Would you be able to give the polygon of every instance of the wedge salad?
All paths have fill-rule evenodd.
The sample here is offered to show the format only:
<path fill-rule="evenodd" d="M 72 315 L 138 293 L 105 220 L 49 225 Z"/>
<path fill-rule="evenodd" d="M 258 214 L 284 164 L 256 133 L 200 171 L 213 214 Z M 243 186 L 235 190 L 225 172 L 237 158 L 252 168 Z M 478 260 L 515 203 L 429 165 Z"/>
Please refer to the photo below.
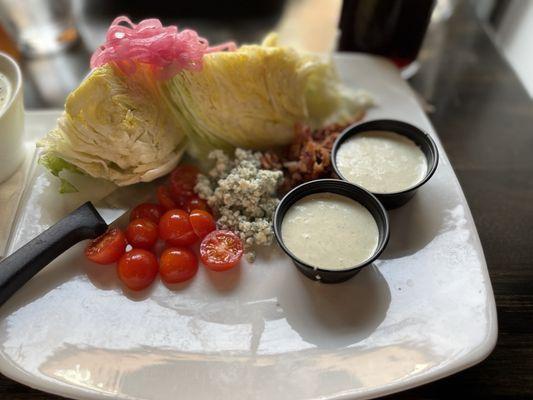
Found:
<path fill-rule="evenodd" d="M 65 108 L 56 125 L 38 144 L 41 149 L 40 163 L 62 181 L 61 191 L 65 193 L 77 190 L 63 174 L 66 170 L 109 181 L 119 186 L 151 181 L 169 174 L 169 179 L 156 192 L 157 202 L 141 204 L 132 211 L 130 223 L 125 232 L 115 228 L 89 245 L 86 254 L 90 260 L 104 264 L 118 262 L 119 276 L 127 287 L 136 291 L 147 287 L 159 272 L 166 282 L 173 283 L 192 278 L 198 267 L 197 255 L 188 248 L 199 243 L 201 261 L 212 270 L 224 270 L 237 265 L 244 251 L 249 261 L 253 261 L 255 246 L 272 244 L 272 215 L 282 193 L 303 181 L 331 176 L 329 155 L 334 139 L 344 127 L 362 118 L 373 102 L 369 93 L 342 85 L 332 62 L 326 56 L 298 51 L 279 44 L 276 33 L 269 34 L 262 43 L 237 46 L 232 42 L 212 46 L 193 30 L 180 30 L 175 26 L 163 26 L 158 19 L 148 19 L 135 24 L 126 17 L 118 17 L 111 24 L 104 44 L 91 56 L 91 73 L 66 99 Z M 154 249 L 163 240 L 167 247 L 157 259 Z M 179 164 L 186 153 L 196 166 Z"/>

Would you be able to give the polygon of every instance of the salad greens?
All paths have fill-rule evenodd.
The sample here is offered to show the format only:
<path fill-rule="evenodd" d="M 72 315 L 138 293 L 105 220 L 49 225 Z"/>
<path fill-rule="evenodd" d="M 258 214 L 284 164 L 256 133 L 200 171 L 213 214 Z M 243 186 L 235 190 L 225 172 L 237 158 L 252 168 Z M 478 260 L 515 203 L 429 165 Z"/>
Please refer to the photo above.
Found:
<path fill-rule="evenodd" d="M 342 86 L 334 68 L 330 62 L 314 54 L 298 52 L 290 48 L 278 46 L 276 35 L 269 35 L 261 45 L 244 45 L 235 51 L 206 53 L 203 57 L 203 66 L 201 71 L 183 69 L 166 81 L 156 79 L 148 65 L 140 64 L 133 75 L 124 75 L 121 70 L 109 64 L 96 68 L 67 99 L 65 110 L 54 129 L 39 144 L 44 150 L 42 163 L 57 176 L 57 158 L 91 176 L 109 180 L 119 185 L 127 185 L 142 181 L 150 181 L 167 173 L 174 168 L 186 149 L 195 158 L 205 159 L 211 150 L 220 149 L 230 152 L 235 148 L 256 149 L 261 150 L 290 144 L 293 139 L 295 124 L 303 122 L 317 128 L 331 122 L 347 122 L 355 115 L 371 105 L 371 98 L 363 93 L 352 93 Z"/>
<path fill-rule="evenodd" d="M 78 189 L 66 179 L 59 174 L 63 171 L 81 172 L 78 168 L 62 159 L 50 153 L 46 153 L 41 156 L 39 160 L 39 163 L 50 171 L 52 174 L 60 179 L 61 186 L 60 187 L 60 193 L 73 193 L 78 191 Z"/>
<path fill-rule="evenodd" d="M 273 34 L 266 38 L 262 45 L 246 45 L 233 52 L 218 52 L 205 55 L 201 72 L 183 70 L 161 85 L 163 94 L 169 99 L 172 109 L 187 126 L 186 132 L 191 142 L 188 150 L 196 157 L 205 158 L 210 150 L 218 148 L 229 150 L 237 147 L 260 150 L 290 144 L 294 136 L 294 127 L 297 122 L 304 122 L 319 127 L 333 118 L 337 122 L 345 122 L 363 107 L 368 107 L 370 101 L 368 96 L 348 93 L 342 86 L 332 65 L 317 55 L 301 53 L 289 48 L 277 46 L 277 36 Z"/>
<path fill-rule="evenodd" d="M 109 180 L 119 185 L 127 185 L 143 181 L 150 181 L 171 171 L 177 164 L 185 149 L 186 137 L 175 118 L 166 105 L 148 71 L 139 68 L 134 76 L 126 77 L 117 69 L 108 65 L 96 69 L 68 96 L 64 112 L 57 122 L 57 127 L 37 144 L 44 149 L 41 163 L 57 175 L 58 159 L 93 177 Z"/>

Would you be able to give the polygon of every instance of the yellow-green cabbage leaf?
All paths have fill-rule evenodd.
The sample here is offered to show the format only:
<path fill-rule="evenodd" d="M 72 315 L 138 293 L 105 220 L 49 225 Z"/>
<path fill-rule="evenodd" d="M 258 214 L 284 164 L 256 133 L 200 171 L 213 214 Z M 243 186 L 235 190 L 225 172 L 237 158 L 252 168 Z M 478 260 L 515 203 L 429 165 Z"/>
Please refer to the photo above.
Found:
<path fill-rule="evenodd" d="M 209 152 L 216 148 L 232 152 L 235 147 L 259 150 L 287 145 L 293 140 L 295 123 L 304 123 L 317 127 L 333 122 L 348 122 L 373 103 L 367 94 L 352 92 L 343 87 L 330 60 L 315 54 L 299 52 L 288 47 L 278 46 L 276 35 L 269 35 L 261 45 L 245 45 L 232 52 L 215 52 L 204 55 L 202 71 L 183 70 L 167 81 L 157 81 L 147 68 L 139 65 L 135 74 L 127 76 L 111 65 L 96 68 L 67 98 L 65 109 L 54 129 L 37 144 L 43 148 L 41 163 L 60 179 L 58 168 L 67 167 L 97 178 L 102 178 L 121 186 L 150 181 L 168 173 L 176 166 L 186 149 L 193 157 L 205 159 Z M 63 191 L 75 190 L 62 178 Z"/>
<path fill-rule="evenodd" d="M 261 45 L 245 45 L 233 52 L 217 52 L 204 55 L 202 72 L 184 70 L 160 86 L 177 118 L 182 121 L 190 140 L 189 149 L 193 156 L 201 157 L 214 147 L 229 150 L 235 147 L 260 150 L 290 144 L 294 136 L 294 125 L 298 122 L 303 122 L 315 127 L 331 122 L 347 122 L 359 112 L 372 105 L 369 95 L 349 92 L 342 85 L 331 62 L 316 54 L 298 52 L 288 47 L 278 46 L 276 35 L 269 35 Z"/>
<path fill-rule="evenodd" d="M 37 144 L 43 148 L 44 166 L 52 165 L 49 160 L 59 159 L 93 177 L 106 179 L 120 186 L 150 181 L 171 171 L 177 164 L 186 147 L 186 137 L 180 125 L 161 97 L 154 79 L 148 71 L 140 69 L 132 76 L 125 76 L 117 69 L 107 65 L 96 69 L 68 96 L 63 114 L 58 120 L 56 128 Z"/>

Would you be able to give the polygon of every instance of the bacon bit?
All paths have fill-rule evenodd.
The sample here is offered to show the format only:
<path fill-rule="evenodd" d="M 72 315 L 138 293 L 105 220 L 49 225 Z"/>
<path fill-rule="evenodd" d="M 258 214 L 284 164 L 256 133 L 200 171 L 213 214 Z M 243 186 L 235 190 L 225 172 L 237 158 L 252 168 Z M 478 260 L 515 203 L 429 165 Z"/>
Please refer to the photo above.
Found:
<path fill-rule="evenodd" d="M 136 62 L 150 65 L 157 79 L 169 79 L 181 70 L 186 69 L 196 71 L 201 70 L 203 56 L 207 53 L 224 50 L 233 51 L 237 48 L 234 42 L 228 42 L 210 48 L 207 39 L 198 36 L 196 31 L 188 29 L 178 32 L 177 26 L 163 26 L 159 19 L 150 19 L 142 20 L 139 24 L 135 24 L 128 18 L 124 16 L 119 16 L 111 24 L 106 35 L 106 42 L 95 51 L 91 58 L 90 65 L 92 69 L 113 61 L 125 74 L 130 75 L 136 71 Z"/>
<path fill-rule="evenodd" d="M 287 192 L 294 187 L 304 182 L 312 180 L 331 177 L 334 172 L 331 163 L 331 152 L 333 144 L 340 133 L 348 126 L 362 119 L 364 115 L 362 114 L 348 124 L 332 124 L 320 129 L 313 131 L 309 126 L 302 124 L 295 125 L 295 139 L 291 145 L 282 153 L 278 153 L 271 151 L 264 152 L 261 158 L 262 169 L 278 169 L 284 172 L 284 181 L 279 191 L 283 194 Z"/>

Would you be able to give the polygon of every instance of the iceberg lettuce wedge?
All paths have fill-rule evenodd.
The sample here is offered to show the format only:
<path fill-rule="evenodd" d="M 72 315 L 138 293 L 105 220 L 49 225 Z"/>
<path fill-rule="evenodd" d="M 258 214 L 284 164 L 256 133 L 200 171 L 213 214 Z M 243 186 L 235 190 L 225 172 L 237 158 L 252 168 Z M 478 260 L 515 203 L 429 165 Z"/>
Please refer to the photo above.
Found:
<path fill-rule="evenodd" d="M 332 120 L 339 122 L 349 121 L 358 112 L 372 105 L 369 96 L 348 92 L 342 85 L 331 62 L 315 54 L 301 53 L 287 47 L 278 46 L 276 35 L 269 35 L 261 45 L 245 45 L 233 52 L 218 52 L 204 55 L 202 72 L 182 71 L 161 85 L 162 93 L 168 99 L 171 108 L 185 126 L 190 140 L 190 151 L 194 156 L 203 158 L 213 148 L 230 149 L 234 147 L 260 150 L 290 144 L 293 138 L 295 122 L 304 122 L 318 127 Z"/>
<path fill-rule="evenodd" d="M 87 174 L 96 178 L 103 178 L 121 186 L 144 181 L 150 181 L 171 171 L 177 164 L 185 149 L 186 137 L 180 125 L 160 95 L 155 82 L 148 71 L 141 69 L 133 76 L 125 76 L 118 70 L 108 65 L 94 70 L 67 99 L 64 112 L 58 121 L 56 128 L 37 144 L 43 148 L 44 166 L 51 165 L 46 160 L 58 158 Z"/>
<path fill-rule="evenodd" d="M 53 174 L 61 178 L 56 168 L 69 166 L 92 177 L 105 179 L 121 186 L 153 180 L 168 173 L 175 167 L 186 149 L 193 157 L 205 160 L 210 150 L 221 149 L 231 153 L 236 148 L 262 150 L 290 144 L 293 140 L 295 123 L 305 123 L 317 128 L 332 122 L 348 122 L 372 104 L 370 97 L 363 93 L 354 93 L 343 87 L 330 60 L 315 54 L 298 52 L 288 47 L 278 46 L 276 35 L 269 35 L 261 45 L 246 45 L 229 52 L 216 52 L 204 54 L 202 71 L 182 70 L 167 81 L 157 80 L 148 65 L 138 65 L 133 75 L 125 75 L 117 68 L 109 64 L 95 69 L 67 99 L 64 112 L 58 120 L 56 128 L 37 144 L 44 149 L 41 161 Z M 63 178 L 63 191 L 75 190 Z"/>

